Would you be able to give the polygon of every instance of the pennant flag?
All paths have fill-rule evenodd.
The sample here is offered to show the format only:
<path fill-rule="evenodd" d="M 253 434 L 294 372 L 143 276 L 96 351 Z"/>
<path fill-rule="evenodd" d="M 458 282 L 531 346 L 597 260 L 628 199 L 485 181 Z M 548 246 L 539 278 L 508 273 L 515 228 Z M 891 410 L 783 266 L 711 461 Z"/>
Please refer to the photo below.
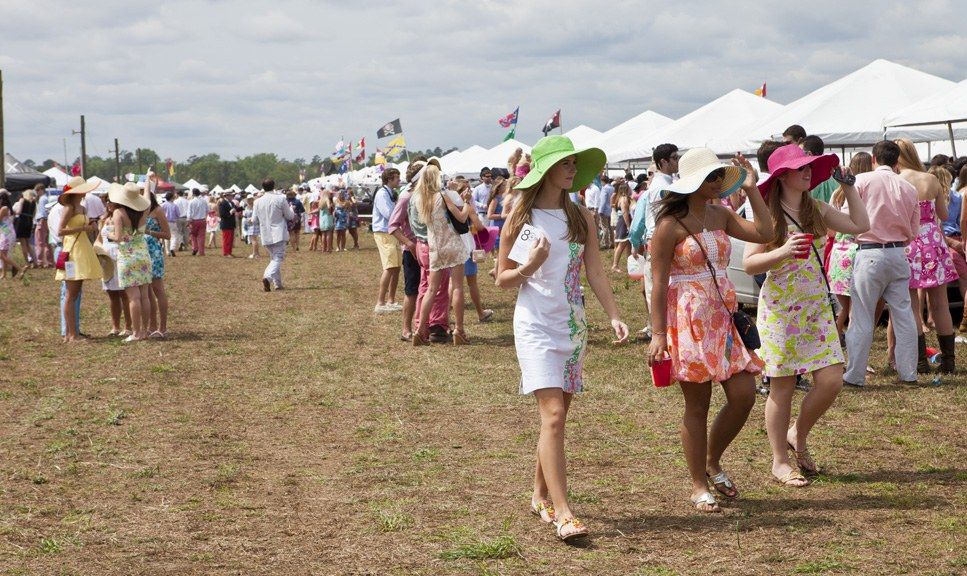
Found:
<path fill-rule="evenodd" d="M 754 91 L 755 95 L 765 98 L 767 95 L 767 86 L 765 82 L 764 82 L 760 88 L 758 88 Z"/>
<path fill-rule="evenodd" d="M 175 165 L 172 159 L 168 158 L 167 160 L 166 158 L 166 168 L 168 173 L 168 177 L 169 179 L 174 176 L 175 172 Z"/>
<path fill-rule="evenodd" d="M 502 128 L 509 128 L 512 126 L 516 126 L 518 120 L 519 106 L 515 110 L 515 111 L 499 119 L 498 122 Z"/>
<path fill-rule="evenodd" d="M 516 124 L 505 137 L 502 141 L 507 141 L 515 138 L 516 128 Z"/>
<path fill-rule="evenodd" d="M 385 125 L 377 131 L 377 138 L 383 138 L 402 133 L 401 123 L 399 118 L 398 118 L 390 122 Z"/>
<path fill-rule="evenodd" d="M 545 124 L 542 130 L 545 136 L 552 130 L 561 126 L 561 121 L 560 119 L 561 111 L 559 108 L 554 114 Z"/>
<path fill-rule="evenodd" d="M 388 142 L 386 147 L 383 151 L 386 158 L 397 158 L 401 156 L 405 153 L 405 143 L 404 136 L 400 134 Z"/>

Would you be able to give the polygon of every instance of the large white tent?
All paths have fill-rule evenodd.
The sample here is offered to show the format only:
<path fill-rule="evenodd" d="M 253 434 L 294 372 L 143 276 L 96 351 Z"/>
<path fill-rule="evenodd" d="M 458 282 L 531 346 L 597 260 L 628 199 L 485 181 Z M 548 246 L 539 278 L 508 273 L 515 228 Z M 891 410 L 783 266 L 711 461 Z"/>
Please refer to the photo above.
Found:
<path fill-rule="evenodd" d="M 671 118 L 649 110 L 647 110 L 615 126 L 591 141 L 586 145 L 600 148 L 609 155 L 615 152 L 631 147 L 636 139 L 640 139 L 648 134 L 673 122 Z"/>
<path fill-rule="evenodd" d="M 887 116 L 883 121 L 891 137 L 909 137 L 910 130 L 920 130 L 925 126 L 933 126 L 944 125 L 948 132 L 948 138 L 952 140 L 955 133 L 957 138 L 967 137 L 967 128 L 954 129 L 953 124 L 967 122 L 967 79 L 953 86 L 950 90 L 933 94 Z"/>
<path fill-rule="evenodd" d="M 207 187 L 193 179 L 188 180 L 182 184 L 189 190 L 196 189 L 207 189 Z"/>
<path fill-rule="evenodd" d="M 909 106 L 930 95 L 948 91 L 956 85 L 951 81 L 882 59 L 878 59 L 858 70 L 818 89 L 789 104 L 752 131 L 749 136 L 758 141 L 770 138 L 781 139 L 782 132 L 789 126 L 795 124 L 803 126 L 807 133 L 820 136 L 827 146 L 857 146 L 870 145 L 884 138 L 884 119 L 899 109 Z M 906 136 L 916 141 L 944 140 L 946 129 L 928 128 L 907 131 Z"/>
<path fill-rule="evenodd" d="M 488 150 L 472 153 L 469 148 L 449 169 L 443 170 L 448 174 L 453 175 L 462 174 L 468 176 L 478 176 L 482 167 L 506 167 L 508 159 L 517 148 L 521 148 L 524 153 L 530 153 L 531 147 L 514 139 L 510 139 Z"/>
<path fill-rule="evenodd" d="M 589 146 L 591 142 L 600 137 L 603 134 L 599 131 L 582 124 L 564 133 L 563 135 L 569 138 L 576 148 L 584 148 Z"/>
<path fill-rule="evenodd" d="M 440 158 L 441 166 L 442 170 L 446 173 L 448 170 L 448 168 L 455 165 L 463 155 L 463 152 L 457 150 L 453 150 Z"/>
<path fill-rule="evenodd" d="M 708 147 L 718 154 L 728 154 L 748 148 L 744 141 L 734 136 L 752 123 L 781 109 L 781 105 L 743 90 L 735 89 L 673 122 L 633 140 L 630 145 L 609 155 L 609 161 L 616 162 L 628 160 L 650 158 L 654 147 L 663 143 L 671 143 L 683 150 L 698 147 Z"/>
<path fill-rule="evenodd" d="M 70 177 L 67 173 L 58 167 L 55 166 L 43 172 L 43 174 L 49 176 L 54 182 L 57 187 L 61 188 L 66 185 Z"/>

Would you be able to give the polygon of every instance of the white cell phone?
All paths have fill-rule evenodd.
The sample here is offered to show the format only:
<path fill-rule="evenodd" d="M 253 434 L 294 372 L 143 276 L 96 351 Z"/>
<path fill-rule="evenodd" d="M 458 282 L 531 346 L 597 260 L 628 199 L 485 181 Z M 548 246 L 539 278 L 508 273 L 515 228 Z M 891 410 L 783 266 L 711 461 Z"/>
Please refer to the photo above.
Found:
<path fill-rule="evenodd" d="M 529 259 L 529 253 L 532 246 L 538 238 L 545 235 L 542 230 L 529 224 L 524 224 L 509 253 L 508 258 L 522 265 L 527 263 Z"/>

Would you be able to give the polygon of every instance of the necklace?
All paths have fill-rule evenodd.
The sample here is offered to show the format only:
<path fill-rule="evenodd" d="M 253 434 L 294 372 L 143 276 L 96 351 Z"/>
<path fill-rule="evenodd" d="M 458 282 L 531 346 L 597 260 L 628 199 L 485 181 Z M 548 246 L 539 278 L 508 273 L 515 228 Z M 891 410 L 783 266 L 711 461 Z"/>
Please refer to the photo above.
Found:
<path fill-rule="evenodd" d="M 534 208 L 534 210 L 537 210 L 546 214 L 566 224 L 569 222 L 566 219 L 562 218 L 551 212 L 548 209 Z"/>
<path fill-rule="evenodd" d="M 780 205 L 784 208 L 790 211 L 798 213 L 801 210 L 793 208 L 789 206 L 780 198 Z"/>

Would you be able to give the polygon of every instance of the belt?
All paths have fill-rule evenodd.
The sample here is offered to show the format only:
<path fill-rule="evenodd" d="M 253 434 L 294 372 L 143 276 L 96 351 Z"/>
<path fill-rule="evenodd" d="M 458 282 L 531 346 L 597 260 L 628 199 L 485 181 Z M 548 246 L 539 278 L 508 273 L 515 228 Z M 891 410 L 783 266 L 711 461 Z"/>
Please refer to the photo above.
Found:
<path fill-rule="evenodd" d="M 904 247 L 908 244 L 905 242 L 890 242 L 888 243 L 859 243 L 857 248 L 858 250 L 877 249 L 900 248 Z"/>

